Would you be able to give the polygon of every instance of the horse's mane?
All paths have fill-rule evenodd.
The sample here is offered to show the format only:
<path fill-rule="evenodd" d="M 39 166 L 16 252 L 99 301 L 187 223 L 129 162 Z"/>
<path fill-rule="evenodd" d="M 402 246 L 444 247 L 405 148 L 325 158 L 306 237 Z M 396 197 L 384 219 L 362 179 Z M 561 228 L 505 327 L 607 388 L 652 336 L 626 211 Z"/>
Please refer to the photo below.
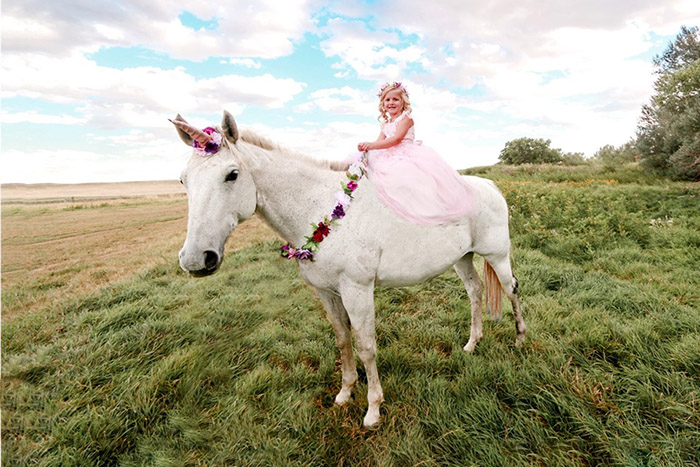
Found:
<path fill-rule="evenodd" d="M 299 152 L 293 151 L 287 148 L 282 147 L 276 143 L 250 130 L 246 129 L 241 131 L 240 136 L 241 140 L 265 150 L 278 151 L 284 155 L 319 167 L 336 171 L 346 171 L 348 168 L 348 164 L 341 161 L 322 160 L 314 158 Z"/>

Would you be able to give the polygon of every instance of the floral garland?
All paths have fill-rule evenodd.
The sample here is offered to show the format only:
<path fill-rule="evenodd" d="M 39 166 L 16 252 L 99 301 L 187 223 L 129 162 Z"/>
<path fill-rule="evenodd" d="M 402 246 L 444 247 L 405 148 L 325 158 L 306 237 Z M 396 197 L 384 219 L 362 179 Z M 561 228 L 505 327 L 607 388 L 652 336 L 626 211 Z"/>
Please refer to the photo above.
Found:
<path fill-rule="evenodd" d="M 207 144 L 203 146 L 195 139 L 193 145 L 195 152 L 199 155 L 203 156 L 212 155 L 218 152 L 222 141 L 222 135 L 216 131 L 214 127 L 205 127 L 202 131 L 210 136 L 210 140 Z"/>
<path fill-rule="evenodd" d="M 314 230 L 312 235 L 305 237 L 307 241 L 302 247 L 298 249 L 293 247 L 288 243 L 281 248 L 281 255 L 287 259 L 309 260 L 313 261 L 313 255 L 319 249 L 319 245 L 329 234 L 332 226 L 340 219 L 346 215 L 346 211 L 350 203 L 353 198 L 352 194 L 358 188 L 358 181 L 365 175 L 365 167 L 363 162 L 359 164 L 354 164 L 350 166 L 346 174 L 348 180 L 341 182 L 342 190 L 338 191 L 335 196 L 337 203 L 329 217 L 327 215 L 322 221 L 317 224 L 310 224 Z"/>
<path fill-rule="evenodd" d="M 381 97 L 384 92 L 387 88 L 395 88 L 403 90 L 406 94 L 408 97 L 408 92 L 405 86 L 403 86 L 402 82 L 393 82 L 391 83 L 387 82 L 380 88 L 380 92 L 376 96 Z"/>

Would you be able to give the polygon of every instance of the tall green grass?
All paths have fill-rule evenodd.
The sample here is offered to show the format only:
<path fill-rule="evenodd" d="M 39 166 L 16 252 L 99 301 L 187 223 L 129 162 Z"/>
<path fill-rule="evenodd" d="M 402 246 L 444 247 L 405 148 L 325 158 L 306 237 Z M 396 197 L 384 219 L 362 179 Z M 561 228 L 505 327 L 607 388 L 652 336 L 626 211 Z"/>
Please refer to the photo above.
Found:
<path fill-rule="evenodd" d="M 643 178 L 632 169 L 615 176 L 584 167 L 585 175 L 538 167 L 527 173 L 510 168 L 489 170 L 482 175 L 495 179 L 510 203 L 514 261 L 529 332 L 525 346 L 515 349 L 513 319 L 485 323 L 485 335 L 472 356 L 461 351 L 469 336 L 470 306 L 460 279 L 451 271 L 421 286 L 376 291 L 378 364 L 386 399 L 378 429 L 361 428 L 367 395 L 363 369 L 352 400 L 345 408 L 332 404 L 340 385 L 340 367 L 333 334 L 317 298 L 301 280 L 295 265 L 278 257 L 278 243 L 267 241 L 227 257 L 219 274 L 195 281 L 179 271 L 175 259 L 129 280 L 39 312 L 18 315 L 3 325 L 3 465 L 677 465 L 700 465 L 700 279 L 700 206 L 697 186 Z"/>

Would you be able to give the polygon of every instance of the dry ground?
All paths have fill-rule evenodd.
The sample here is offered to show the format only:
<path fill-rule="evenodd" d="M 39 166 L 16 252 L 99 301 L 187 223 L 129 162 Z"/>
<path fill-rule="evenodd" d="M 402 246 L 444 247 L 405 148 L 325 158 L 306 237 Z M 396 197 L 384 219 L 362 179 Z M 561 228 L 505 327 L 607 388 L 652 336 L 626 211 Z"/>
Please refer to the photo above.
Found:
<path fill-rule="evenodd" d="M 111 199 L 184 194 L 184 189 L 178 181 L 168 180 L 166 181 L 106 183 L 64 184 L 4 184 L 1 191 L 3 202 L 7 201 L 20 203 L 43 201 L 83 201 L 93 199 Z"/>
<path fill-rule="evenodd" d="M 48 305 L 69 296 L 81 295 L 164 262 L 177 261 L 177 254 L 185 239 L 186 231 L 187 201 L 179 182 L 171 182 L 64 185 L 7 185 L 2 187 L 2 292 L 4 297 L 2 309 L 3 320 L 16 313 Z M 246 247 L 275 234 L 257 219 L 253 218 L 238 229 L 229 241 L 228 250 Z"/>

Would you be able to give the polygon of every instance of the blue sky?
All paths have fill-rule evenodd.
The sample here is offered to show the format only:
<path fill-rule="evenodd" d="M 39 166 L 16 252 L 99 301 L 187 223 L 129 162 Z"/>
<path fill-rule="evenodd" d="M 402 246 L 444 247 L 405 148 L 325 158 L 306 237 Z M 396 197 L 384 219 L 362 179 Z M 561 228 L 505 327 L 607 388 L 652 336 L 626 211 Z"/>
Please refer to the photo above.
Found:
<path fill-rule="evenodd" d="M 341 159 L 353 151 L 358 141 L 373 140 L 378 133 L 376 92 L 384 81 L 405 82 L 412 98 L 417 137 L 440 152 L 455 169 L 493 164 L 507 141 L 525 136 L 550 139 L 554 147 L 591 156 L 604 144 L 620 145 L 633 137 L 641 107 L 653 93 L 652 57 L 662 51 L 684 25 L 700 25 L 700 4 L 696 1 L 509 0 L 499 1 L 325 1 L 301 0 L 249 2 L 81 0 L 65 1 L 13 0 L 2 3 L 2 144 L 2 183 L 69 183 L 177 179 L 189 153 L 167 120 L 179 113 L 201 127 L 219 123 L 224 108 L 235 116 L 239 126 L 253 129 L 282 145 L 320 158 Z"/>

